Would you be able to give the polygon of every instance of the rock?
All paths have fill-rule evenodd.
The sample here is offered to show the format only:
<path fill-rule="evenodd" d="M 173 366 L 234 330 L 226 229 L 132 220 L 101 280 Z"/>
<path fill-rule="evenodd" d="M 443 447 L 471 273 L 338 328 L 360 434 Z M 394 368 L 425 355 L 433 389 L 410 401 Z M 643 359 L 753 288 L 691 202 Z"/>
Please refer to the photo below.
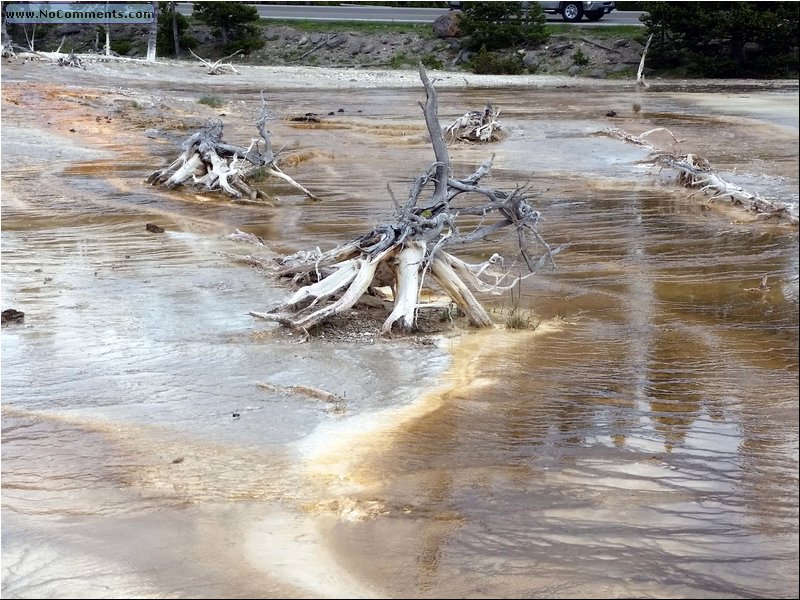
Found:
<path fill-rule="evenodd" d="M 617 116 L 617 112 L 613 110 L 609 110 L 605 115 L 606 117 L 610 117 L 612 118 Z"/>
<path fill-rule="evenodd" d="M 1 324 L 3 325 L 11 323 L 20 323 L 24 321 L 24 313 L 15 309 L 7 309 L 2 311 L 1 316 Z"/>
<path fill-rule="evenodd" d="M 453 65 L 456 66 L 460 64 L 467 63 L 474 57 L 476 53 L 472 51 L 466 49 L 462 49 L 457 55 L 453 61 Z"/>
<path fill-rule="evenodd" d="M 360 52 L 363 53 L 368 54 L 373 52 L 375 48 L 375 45 L 370 43 L 364 42 L 360 48 Z"/>
<path fill-rule="evenodd" d="M 606 72 L 602 69 L 592 69 L 594 70 L 590 71 L 589 76 L 591 78 L 599 79 L 603 79 L 607 78 L 607 76 Z"/>
<path fill-rule="evenodd" d="M 299 39 L 298 44 L 299 45 L 304 45 L 308 43 L 308 37 L 304 36 L 303 36 Z"/>
<path fill-rule="evenodd" d="M 164 233 L 165 229 L 153 223 L 147 223 L 146 226 L 146 230 L 153 233 Z"/>
<path fill-rule="evenodd" d="M 337 34 L 337 35 L 328 40 L 326 44 L 330 48 L 336 48 L 342 45 L 347 41 L 347 37 L 345 35 Z"/>
<path fill-rule="evenodd" d="M 581 70 L 581 68 L 577 65 L 573 65 L 571 66 L 570 66 L 567 72 L 569 76 L 575 76 L 579 74 Z"/>
<path fill-rule="evenodd" d="M 630 40 L 626 39 L 618 39 L 613 42 L 613 46 L 618 47 L 626 47 L 630 44 Z"/>
<path fill-rule="evenodd" d="M 455 10 L 441 15 L 434 21 L 433 26 L 434 34 L 440 38 L 447 38 L 458 37 L 462 35 L 459 25 L 459 21 L 463 12 Z"/>
<path fill-rule="evenodd" d="M 538 54 L 533 51 L 526 51 L 523 57 L 523 63 L 527 66 L 538 66 L 539 60 Z"/>
<path fill-rule="evenodd" d="M 611 68 L 611 72 L 618 73 L 623 72 L 631 68 L 628 64 L 620 63 L 615 65 Z"/>
<path fill-rule="evenodd" d="M 323 34 L 319 33 L 313 33 L 309 35 L 309 41 L 313 44 L 317 44 L 322 41 L 324 37 Z"/>

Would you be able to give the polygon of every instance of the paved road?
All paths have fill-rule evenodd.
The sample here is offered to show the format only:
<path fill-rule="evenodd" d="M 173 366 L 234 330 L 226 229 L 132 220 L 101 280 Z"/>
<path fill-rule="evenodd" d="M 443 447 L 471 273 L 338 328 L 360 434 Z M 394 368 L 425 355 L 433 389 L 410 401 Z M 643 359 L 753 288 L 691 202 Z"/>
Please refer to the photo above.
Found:
<path fill-rule="evenodd" d="M 261 18 L 268 19 L 291 20 L 393 22 L 416 23 L 431 23 L 440 15 L 447 12 L 447 8 L 416 8 L 373 6 L 366 3 L 332 6 L 320 6 L 269 4 L 256 5 Z M 613 11 L 600 21 L 591 23 L 585 20 L 581 21 L 580 25 L 591 26 L 630 25 L 641 25 L 639 18 L 642 12 L 626 11 Z M 178 3 L 179 13 L 187 15 L 191 14 L 191 3 Z M 564 23 L 560 15 L 546 14 L 547 23 Z"/>

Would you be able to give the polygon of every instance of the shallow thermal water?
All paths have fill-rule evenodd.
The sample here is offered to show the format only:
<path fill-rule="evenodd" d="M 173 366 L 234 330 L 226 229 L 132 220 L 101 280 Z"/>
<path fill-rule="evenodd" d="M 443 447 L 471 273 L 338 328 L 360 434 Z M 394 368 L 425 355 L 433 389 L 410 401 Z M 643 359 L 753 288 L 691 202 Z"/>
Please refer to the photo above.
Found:
<path fill-rule="evenodd" d="M 469 174 L 490 152 L 496 154 L 490 185 L 503 189 L 532 180 L 544 218 L 542 233 L 552 243 L 571 242 L 555 269 L 526 280 L 517 304 L 541 325 L 535 330 L 450 333 L 433 345 L 402 338 L 364 343 L 317 339 L 306 344 L 247 315 L 282 299 L 287 289 L 230 257 L 253 250 L 224 237 L 236 228 L 259 234 L 279 254 L 346 241 L 389 216 L 388 181 L 399 198 L 432 159 L 417 105 L 420 89 L 280 90 L 274 82 L 270 106 L 277 115 L 336 112 L 322 127 L 275 122 L 276 147 L 285 143 L 299 159 L 285 170 L 325 199 L 316 204 L 279 185 L 276 208 L 243 206 L 183 193 L 163 193 L 141 184 L 150 171 L 172 159 L 174 146 L 145 138 L 133 124 L 115 137 L 103 136 L 104 111 L 149 93 L 159 96 L 142 114 L 158 126 L 159 109 L 195 123 L 216 112 L 195 103 L 208 90 L 176 79 L 103 88 L 103 80 L 42 85 L 35 70 L 3 73 L 2 307 L 25 311 L 25 322 L 2 330 L 2 592 L 5 597 L 796 597 L 798 581 L 798 230 L 749 220 L 725 207 L 714 207 L 671 188 L 668 177 L 643 164 L 644 150 L 590 134 L 612 123 L 636 133 L 661 125 L 744 186 L 796 204 L 798 195 L 797 86 L 756 91 L 679 89 L 649 91 L 639 115 L 630 112 L 631 92 L 618 86 L 581 89 L 443 89 L 439 98 L 443 122 L 488 100 L 500 106 L 509 137 L 490 147 L 453 147 L 455 172 Z M 257 113 L 260 84 L 225 92 L 227 140 L 250 139 L 247 122 Z M 337 405 L 257 387 L 259 383 L 318 386 L 343 398 Z M 487 300 L 501 323 L 513 300 L 505 296 Z M 162 236 L 145 231 L 148 221 L 168 229 Z M 485 258 L 487 249 L 475 245 L 466 256 Z M 602 116 L 611 108 L 623 115 L 611 123 Z M 106 105 L 89 93 L 117 98 Z M 113 116 L 133 122 L 130 110 Z M 767 274 L 768 290 L 755 289 Z"/>

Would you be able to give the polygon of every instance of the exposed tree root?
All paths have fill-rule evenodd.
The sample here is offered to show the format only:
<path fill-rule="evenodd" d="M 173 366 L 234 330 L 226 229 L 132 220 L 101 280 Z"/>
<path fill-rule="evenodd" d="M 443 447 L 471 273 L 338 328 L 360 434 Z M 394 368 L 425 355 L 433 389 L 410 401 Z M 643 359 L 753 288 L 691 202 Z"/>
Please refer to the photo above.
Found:
<path fill-rule="evenodd" d="M 554 260 L 555 255 L 566 246 L 551 248 L 536 231 L 541 215 L 529 204 L 533 196 L 525 186 L 506 193 L 482 186 L 479 181 L 491 170 L 492 158 L 488 159 L 472 174 L 461 179 L 454 178 L 451 172 L 449 156 L 437 115 L 437 95 L 421 63 L 419 69 L 428 100 L 422 105 L 436 160 L 429 170 L 419 176 L 411 187 L 408 198 L 402 207 L 392 194 L 396 209 L 395 221 L 381 225 L 348 243 L 327 251 L 304 251 L 278 260 L 278 276 L 290 277 L 302 287 L 284 301 L 264 313 L 250 313 L 255 316 L 305 331 L 351 308 L 374 288 L 391 285 L 394 306 L 381 328 L 383 333 L 413 330 L 427 276 L 441 288 L 464 313 L 471 324 L 478 327 L 492 326 L 492 319 L 473 293 L 502 293 Z M 499 270 L 505 261 L 496 253 L 483 263 L 469 264 L 451 254 L 450 250 L 464 244 L 479 241 L 505 230 L 513 235 L 529 273 L 515 277 Z M 461 233 L 457 224 L 465 216 L 480 216 L 480 224 L 467 233 Z M 545 250 L 537 260 L 532 257 L 529 246 L 531 240 Z M 481 203 L 471 204 L 462 200 L 470 195 L 480 197 Z M 432 187 L 430 198 L 422 199 L 422 193 Z"/>
<path fill-rule="evenodd" d="M 501 110 L 488 104 L 482 111 L 470 111 L 457 119 L 444 130 L 449 141 L 492 142 L 501 138 L 502 131 L 500 122 L 496 120 Z"/>
<path fill-rule="evenodd" d="M 221 191 L 237 201 L 247 200 L 252 201 L 261 200 L 269 203 L 271 198 L 261 190 L 251 186 L 250 177 L 256 169 L 262 169 L 265 173 L 284 180 L 310 198 L 318 199 L 315 195 L 282 171 L 276 164 L 276 157 L 271 146 L 271 132 L 267 131 L 265 126 L 269 113 L 262 98 L 262 115 L 256 126 L 262 138 L 253 140 L 247 149 L 223 142 L 223 122 L 218 119 L 211 119 L 205 127 L 182 142 L 182 153 L 172 164 L 151 174 L 146 182 L 156 185 L 161 185 L 169 189 L 186 184 L 209 191 Z"/>

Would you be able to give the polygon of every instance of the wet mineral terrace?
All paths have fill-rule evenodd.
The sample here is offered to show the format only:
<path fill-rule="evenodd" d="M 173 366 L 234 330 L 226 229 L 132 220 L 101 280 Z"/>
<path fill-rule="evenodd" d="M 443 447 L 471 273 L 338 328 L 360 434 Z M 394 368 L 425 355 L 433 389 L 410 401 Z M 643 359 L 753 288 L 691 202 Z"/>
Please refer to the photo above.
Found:
<path fill-rule="evenodd" d="M 399 198 L 433 160 L 418 102 L 425 96 L 413 73 L 374 75 L 248 68 L 221 81 L 195 68 L 92 65 L 85 71 L 31 63 L 2 66 L 2 307 L 24 311 L 25 320 L 2 329 L 2 595 L 7 598 L 108 597 L 458 597 L 796 597 L 798 586 L 798 231 L 673 186 L 671 173 L 652 168 L 645 149 L 593 134 L 613 124 L 633 134 L 663 126 L 738 185 L 796 205 L 798 198 L 798 83 L 747 84 L 659 83 L 640 95 L 630 82 L 520 81 L 509 83 L 442 74 L 440 84 L 440 118 L 446 123 L 489 102 L 499 106 L 507 137 L 492 146 L 451 146 L 455 175 L 468 175 L 491 153 L 495 166 L 485 183 L 504 190 L 530 181 L 543 219 L 540 231 L 551 244 L 571 243 L 554 268 L 527 279 L 517 293 L 484 298 L 499 327 L 479 332 L 442 318 L 441 335 L 386 338 L 337 322 L 303 345 L 287 331 L 248 316 L 282 300 L 289 287 L 234 259 L 255 249 L 225 237 L 237 228 L 261 236 L 277 255 L 345 242 L 392 216 L 387 182 Z M 255 134 L 262 88 L 276 119 L 270 123 L 276 149 L 284 146 L 284 170 L 323 199 L 313 203 L 282 183 L 263 182 L 275 206 L 233 204 L 223 197 L 151 188 L 143 180 L 178 155 L 176 144 L 144 135 L 152 127 L 185 136 L 207 119 L 224 113 L 227 140 L 246 146 Z M 498 250 L 512 261 L 513 239 L 467 246 L 461 256 L 478 262 Z M 336 393 L 336 404 L 276 389 L 297 384 Z M 512 310 L 531 321 L 528 330 L 508 330 L 503 324 Z M 320 115 L 319 124 L 288 121 L 309 112 Z M 221 98 L 219 109 L 197 103 L 204 94 Z M 672 137 L 655 134 L 650 141 L 669 150 Z M 146 231 L 147 222 L 165 227 L 163 235 Z"/>

